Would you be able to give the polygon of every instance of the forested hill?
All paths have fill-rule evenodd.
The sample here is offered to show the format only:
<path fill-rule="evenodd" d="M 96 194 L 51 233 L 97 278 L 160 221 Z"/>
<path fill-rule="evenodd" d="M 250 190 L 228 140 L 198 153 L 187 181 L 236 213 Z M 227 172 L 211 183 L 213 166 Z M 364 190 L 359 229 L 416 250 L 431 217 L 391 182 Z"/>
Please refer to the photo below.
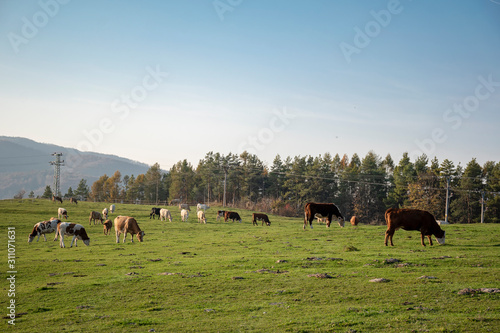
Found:
<path fill-rule="evenodd" d="M 104 174 L 112 175 L 117 169 L 126 174 L 141 174 L 147 171 L 149 165 L 116 156 L 80 151 L 55 145 L 36 142 L 25 138 L 0 136 L 0 199 L 11 198 L 22 190 L 26 191 L 25 198 L 32 190 L 37 195 L 42 195 L 44 190 L 47 185 L 53 186 L 54 167 L 48 163 L 55 160 L 54 152 L 63 153 L 61 159 L 65 161 L 65 166 L 61 167 L 61 190 L 64 194 L 70 186 L 74 189 L 82 178 L 91 184 Z"/>

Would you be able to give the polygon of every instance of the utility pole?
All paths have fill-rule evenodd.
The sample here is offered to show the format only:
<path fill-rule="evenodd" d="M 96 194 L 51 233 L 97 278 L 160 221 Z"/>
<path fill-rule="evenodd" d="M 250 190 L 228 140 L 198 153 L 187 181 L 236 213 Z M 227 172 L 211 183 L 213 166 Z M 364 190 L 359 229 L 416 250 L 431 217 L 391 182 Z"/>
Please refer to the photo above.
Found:
<path fill-rule="evenodd" d="M 226 185 L 227 181 L 228 167 L 226 164 L 224 167 L 223 165 L 224 171 L 224 180 L 223 197 L 223 207 L 226 207 Z"/>
<path fill-rule="evenodd" d="M 485 196 L 485 192 L 483 191 L 481 191 L 481 198 L 482 196 L 481 201 L 481 223 L 484 223 L 484 212 Z"/>
<path fill-rule="evenodd" d="M 450 184 L 451 178 L 449 175 L 446 179 L 447 183 L 446 194 L 446 198 L 445 215 L 445 223 L 448 223 L 448 218 L 449 204 Z"/>
<path fill-rule="evenodd" d="M 60 190 L 60 166 L 64 166 L 64 160 L 60 159 L 63 154 L 56 152 L 50 155 L 55 156 L 56 160 L 54 161 L 49 162 L 49 164 L 54 165 L 54 194 L 55 196 L 59 196 L 61 195 Z"/>

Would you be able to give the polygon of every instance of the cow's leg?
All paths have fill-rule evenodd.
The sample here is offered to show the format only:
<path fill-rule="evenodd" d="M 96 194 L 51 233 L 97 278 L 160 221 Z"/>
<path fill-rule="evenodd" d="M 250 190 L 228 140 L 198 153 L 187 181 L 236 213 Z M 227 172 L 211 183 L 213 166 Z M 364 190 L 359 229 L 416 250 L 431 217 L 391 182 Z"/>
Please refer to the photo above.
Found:
<path fill-rule="evenodd" d="M 330 227 L 332 221 L 333 215 L 331 214 L 330 213 L 327 217 L 327 228 L 331 228 Z"/>
<path fill-rule="evenodd" d="M 60 234 L 60 246 L 61 248 L 65 248 L 64 239 L 63 234 Z"/>
<path fill-rule="evenodd" d="M 120 234 L 118 230 L 114 233 L 116 234 L 116 243 L 119 243 L 119 236 Z"/>
<path fill-rule="evenodd" d="M 385 246 L 389 245 L 388 244 L 388 240 L 390 240 L 390 242 L 391 246 L 395 246 L 393 244 L 392 238 L 393 238 L 394 231 L 393 231 L 389 229 L 388 228 L 385 234 Z"/>
<path fill-rule="evenodd" d="M 126 231 L 124 231 L 123 242 L 124 244 L 126 240 L 126 233 L 127 235 Z"/>
<path fill-rule="evenodd" d="M 58 233 L 56 230 L 55 235 L 54 241 L 56 241 L 58 237 Z"/>
<path fill-rule="evenodd" d="M 429 244 L 432 246 L 433 244 L 431 236 L 433 235 L 425 235 L 427 236 L 429 240 Z M 424 240 L 425 238 L 424 239 L 424 235 L 423 232 L 421 237 L 422 241 L 422 245 L 425 246 Z"/>
<path fill-rule="evenodd" d="M 421 233 L 421 242 L 422 246 L 426 247 L 424 246 L 427 246 L 425 244 L 425 240 L 424 242 L 425 238 L 424 233 Z"/>
<path fill-rule="evenodd" d="M 134 234 L 131 233 L 130 236 L 131 234 L 131 242 L 133 243 L 134 242 L 133 237 L 134 239 Z"/>
<path fill-rule="evenodd" d="M 42 234 L 44 238 L 44 241 L 47 241 L 46 236 L 45 234 Z"/>
<path fill-rule="evenodd" d="M 74 235 L 71 242 L 70 247 L 70 249 L 73 245 L 74 242 L 75 244 L 75 248 L 77 245 L 75 241 L 75 240 L 77 236 L 75 235 Z"/>

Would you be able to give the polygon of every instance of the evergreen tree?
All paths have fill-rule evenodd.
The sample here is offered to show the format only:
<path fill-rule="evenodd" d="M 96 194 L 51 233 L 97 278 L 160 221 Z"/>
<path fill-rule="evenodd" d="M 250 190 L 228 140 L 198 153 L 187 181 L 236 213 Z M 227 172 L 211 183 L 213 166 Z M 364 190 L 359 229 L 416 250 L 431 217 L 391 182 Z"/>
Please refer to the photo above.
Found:
<path fill-rule="evenodd" d="M 77 188 L 75 192 L 74 193 L 76 197 L 80 200 L 86 200 L 86 199 L 89 195 L 89 188 L 86 183 L 86 181 L 85 179 L 81 179 Z"/>
<path fill-rule="evenodd" d="M 145 197 L 147 201 L 156 203 L 160 200 L 166 200 L 165 193 L 161 185 L 162 174 L 160 166 L 157 162 L 149 168 L 145 175 L 145 185 L 144 189 L 145 193 Z"/>
<path fill-rule="evenodd" d="M 47 185 L 43 194 L 42 193 L 42 198 L 49 199 L 51 199 L 53 195 L 53 193 L 50 186 L 48 185 Z"/>
<path fill-rule="evenodd" d="M 485 180 L 485 195 L 486 209 L 484 213 L 486 222 L 500 223 L 500 162 L 495 163 L 491 161 L 487 161 L 483 167 L 483 177 Z"/>
<path fill-rule="evenodd" d="M 72 188 L 73 187 L 69 187 L 67 193 L 63 196 L 66 198 L 70 198 L 74 196 L 74 194 Z"/>
<path fill-rule="evenodd" d="M 402 157 L 398 165 L 394 169 L 393 178 L 394 176 L 394 188 L 389 193 L 385 201 L 385 205 L 388 207 L 400 208 L 409 206 L 408 197 L 408 185 L 413 182 L 416 175 L 414 164 L 411 162 L 407 152 L 405 152 Z"/>
<path fill-rule="evenodd" d="M 476 159 L 472 159 L 467 165 L 458 183 L 457 191 L 454 192 L 454 197 L 456 197 L 450 205 L 451 211 L 452 221 L 456 223 L 476 223 L 480 222 L 480 213 L 481 209 L 480 204 L 481 196 L 480 191 L 483 187 L 482 180 L 482 168 L 476 161 Z"/>

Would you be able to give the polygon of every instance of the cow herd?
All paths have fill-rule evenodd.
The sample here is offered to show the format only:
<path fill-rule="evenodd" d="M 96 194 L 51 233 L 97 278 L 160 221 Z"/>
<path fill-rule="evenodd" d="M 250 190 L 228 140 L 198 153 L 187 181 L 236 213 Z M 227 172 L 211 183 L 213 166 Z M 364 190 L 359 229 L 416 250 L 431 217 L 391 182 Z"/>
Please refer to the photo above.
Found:
<path fill-rule="evenodd" d="M 66 209 L 62 208 L 58 208 L 58 218 L 53 217 L 46 221 L 39 222 L 35 224 L 31 233 L 29 234 L 28 241 L 30 244 L 37 236 L 37 243 L 41 235 L 47 242 L 46 234 L 55 232 L 54 242 L 59 236 L 61 249 L 65 247 L 64 236 L 73 236 L 70 246 L 71 248 L 74 243 L 76 248 L 78 240 L 81 240 L 87 247 L 90 243 L 90 239 L 84 227 L 80 224 L 66 222 L 62 222 L 62 218 L 68 219 L 68 213 Z M 114 223 L 108 219 L 108 213 L 114 213 L 116 206 L 112 204 L 109 208 L 104 208 L 101 212 L 91 211 L 89 217 L 89 225 L 95 224 L 98 220 L 103 226 L 104 235 L 109 235 L 112 226 L 115 225 L 116 242 L 119 243 L 119 236 L 123 233 L 123 242 L 125 242 L 127 234 L 130 234 L 132 243 L 134 234 L 141 243 L 145 233 L 139 227 L 135 218 L 127 216 L 118 216 L 114 219 Z"/>
<path fill-rule="evenodd" d="M 436 221 L 433 215 L 426 211 L 414 209 L 398 209 L 390 208 L 385 213 L 385 218 L 387 225 L 384 244 L 394 246 L 392 239 L 395 231 L 399 229 L 408 230 L 417 230 L 421 232 L 421 244 L 425 246 L 424 238 L 427 237 L 430 245 L 434 245 L 430 236 L 434 235 L 439 244 L 445 244 L 445 233 Z M 59 208 L 57 218 L 52 217 L 49 221 L 36 222 L 27 242 L 31 243 L 36 236 L 38 241 L 41 235 L 47 240 L 45 234 L 55 232 L 54 242 L 59 236 L 61 249 L 65 247 L 64 236 L 72 236 L 71 247 L 80 239 L 87 246 L 91 243 L 83 225 L 67 222 L 62 222 L 63 218 L 68 219 L 67 209 Z M 135 218 L 128 216 L 117 216 L 113 222 L 107 217 L 116 210 L 114 204 L 108 208 L 104 208 L 101 212 L 91 211 L 89 217 L 89 225 L 98 221 L 103 225 L 104 235 L 109 235 L 112 225 L 115 229 L 116 243 L 120 243 L 119 236 L 123 233 L 123 242 L 125 242 L 127 234 L 131 235 L 132 243 L 135 235 L 139 242 L 142 242 L 145 234 L 140 228 Z M 318 203 L 308 202 L 304 208 L 304 221 L 303 230 L 308 224 L 312 230 L 312 221 L 316 218 L 320 221 L 324 221 L 329 229 L 333 217 L 336 218 L 340 227 L 344 227 L 345 219 L 336 205 L 332 203 Z M 168 220 L 172 223 L 172 214 L 168 209 L 153 207 L 150 213 L 150 219 L 157 218 L 162 221 Z M 217 221 L 224 217 L 224 223 L 229 220 L 243 222 L 238 212 L 218 210 L 216 214 Z M 252 225 L 258 225 L 259 220 L 268 226 L 272 225 L 268 216 L 262 213 L 252 213 Z M 211 207 L 207 205 L 197 204 L 197 214 L 198 222 L 206 224 L 207 220 L 205 211 Z M 179 204 L 180 214 L 182 223 L 188 221 L 190 209 L 189 205 Z M 359 219 L 354 215 L 349 222 L 354 226 L 358 225 Z"/>

